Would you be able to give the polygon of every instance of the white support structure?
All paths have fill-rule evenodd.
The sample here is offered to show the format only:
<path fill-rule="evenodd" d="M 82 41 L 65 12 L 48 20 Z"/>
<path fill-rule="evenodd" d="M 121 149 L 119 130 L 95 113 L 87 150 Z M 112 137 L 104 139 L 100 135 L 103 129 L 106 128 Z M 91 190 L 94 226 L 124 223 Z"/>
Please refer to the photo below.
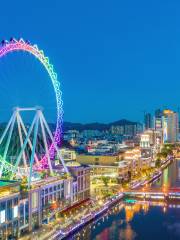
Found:
<path fill-rule="evenodd" d="M 7 172 L 8 171 L 12 173 L 11 178 L 15 176 L 18 177 L 28 176 L 28 185 L 30 188 L 33 173 L 37 168 L 42 170 L 44 166 L 43 160 L 47 160 L 47 165 L 51 174 L 54 174 L 53 168 L 51 162 L 50 146 L 48 146 L 48 138 L 51 142 L 51 147 L 54 147 L 60 160 L 63 166 L 65 172 L 68 173 L 68 169 L 65 164 L 65 163 L 60 154 L 60 152 L 47 123 L 42 112 L 41 108 L 15 108 L 13 114 L 4 131 L 0 139 L 0 147 L 5 141 L 5 149 L 3 155 L 4 156 L 0 156 L 0 178 L 3 172 Z M 15 162 L 13 164 L 9 161 L 8 156 L 8 152 L 12 138 L 13 132 L 16 125 L 17 127 L 17 131 L 19 138 L 20 145 L 18 154 L 15 158 Z M 35 115 L 31 124 L 29 128 L 27 129 L 23 121 L 20 113 L 24 111 L 34 111 Z M 44 157 L 40 156 L 37 151 L 38 131 L 42 134 L 42 141 L 43 147 Z M 28 159 L 26 152 L 28 146 L 28 152 L 31 151 L 30 159 Z M 38 159 L 38 157 L 42 159 Z"/>
<path fill-rule="evenodd" d="M 19 121 L 23 131 L 24 131 L 25 136 L 27 137 L 27 131 L 22 119 L 18 111 L 17 113 L 17 117 Z M 28 139 L 28 143 L 31 150 L 32 152 L 32 144 L 30 139 Z M 39 165 L 39 161 L 36 154 L 35 155 L 35 160 L 37 165 Z"/>
<path fill-rule="evenodd" d="M 46 154 L 48 155 L 46 155 L 48 162 L 48 164 L 50 169 L 51 175 L 53 172 L 51 163 L 50 156 L 48 148 L 47 139 L 46 138 L 44 126 L 42 121 L 42 117 L 40 115 L 40 123 L 42 131 L 44 144 L 45 146 Z"/>
<path fill-rule="evenodd" d="M 33 167 L 34 159 L 35 151 L 36 147 L 37 137 L 39 122 L 39 111 L 37 111 L 36 121 L 35 124 L 34 130 L 33 143 L 33 147 L 31 155 L 30 164 L 30 171 L 28 181 L 28 186 L 30 189 L 32 175 Z"/>
<path fill-rule="evenodd" d="M 64 161 L 62 157 L 61 156 L 60 152 L 56 143 L 51 132 L 47 123 L 45 119 L 43 114 L 42 113 L 41 111 L 41 117 L 43 122 L 50 137 L 53 145 L 61 162 L 64 168 L 66 173 L 69 173 L 67 166 L 66 166 Z"/>
<path fill-rule="evenodd" d="M 29 139 L 34 126 L 37 119 L 37 115 L 35 115 L 35 116 L 32 123 L 30 127 L 27 135 L 23 145 L 18 156 L 16 160 L 15 167 L 15 169 L 17 169 L 20 163 L 22 155 L 25 150 L 26 146 L 28 142 L 28 138 Z"/>
<path fill-rule="evenodd" d="M 21 128 L 19 116 L 19 114 L 17 111 L 17 119 L 18 131 L 20 139 L 21 149 L 24 143 L 23 142 L 23 138 Z M 25 152 L 23 152 L 23 158 L 24 166 L 27 167 L 27 164 Z"/>
<path fill-rule="evenodd" d="M 14 112 L 12 120 L 10 127 L 10 130 L 8 136 L 7 142 L 6 143 L 4 152 L 3 157 L 5 159 L 6 159 L 7 153 L 11 139 L 14 126 L 16 118 L 16 114 Z"/>

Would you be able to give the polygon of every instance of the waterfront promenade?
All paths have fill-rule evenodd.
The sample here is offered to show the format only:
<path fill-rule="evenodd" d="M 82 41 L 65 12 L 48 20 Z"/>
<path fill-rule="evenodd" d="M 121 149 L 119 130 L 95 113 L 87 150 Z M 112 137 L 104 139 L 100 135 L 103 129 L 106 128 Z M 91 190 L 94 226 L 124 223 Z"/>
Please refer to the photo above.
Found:
<path fill-rule="evenodd" d="M 85 225 L 94 220 L 99 216 L 102 215 L 109 210 L 112 206 L 125 197 L 125 198 L 129 196 L 133 198 L 139 197 L 142 200 L 148 200 L 152 201 L 157 200 L 162 202 L 167 200 L 166 195 L 167 197 L 167 191 L 163 191 L 163 187 L 155 188 L 150 186 L 148 187 L 142 184 L 141 187 L 137 187 L 137 189 L 133 189 L 123 190 L 123 193 L 120 192 L 119 195 L 114 196 L 100 201 L 95 201 L 93 200 L 89 202 L 83 204 L 79 206 L 74 209 L 70 209 L 65 212 L 64 213 L 62 218 L 58 218 L 52 222 L 43 226 L 43 227 L 29 235 L 21 238 L 21 240 L 26 240 L 35 239 L 39 240 L 54 239 L 64 239 L 84 227 Z M 166 168 L 163 166 L 161 174 L 154 178 L 154 175 L 152 175 L 152 178 L 148 180 L 153 184 L 153 181 L 157 181 L 158 179 L 163 178 L 164 170 L 171 168 L 171 163 L 174 164 L 176 163 L 172 161 L 169 161 L 165 163 Z M 173 198 L 176 197 L 175 201 L 176 200 L 180 201 L 179 187 L 171 187 L 171 192 L 169 188 L 170 197 L 171 195 L 173 201 Z"/>
<path fill-rule="evenodd" d="M 63 239 L 72 234 L 81 228 L 88 223 L 94 220 L 98 217 L 103 214 L 115 204 L 121 200 L 122 200 L 124 195 L 123 193 L 122 193 L 117 194 L 117 195 L 100 202 L 96 202 L 90 201 L 84 204 L 79 206 L 73 210 L 69 210 L 67 209 L 63 216 L 63 218 L 58 218 L 52 222 L 42 226 L 41 228 L 36 231 L 32 232 L 32 233 L 20 238 L 20 240 L 28 240 L 32 239 L 37 240 L 60 239 Z"/>

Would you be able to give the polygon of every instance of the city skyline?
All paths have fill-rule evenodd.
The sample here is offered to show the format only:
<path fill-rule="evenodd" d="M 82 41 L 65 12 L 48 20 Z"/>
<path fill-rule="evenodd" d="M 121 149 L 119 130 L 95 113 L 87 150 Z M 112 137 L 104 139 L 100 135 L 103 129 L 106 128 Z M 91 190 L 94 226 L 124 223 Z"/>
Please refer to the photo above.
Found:
<path fill-rule="evenodd" d="M 180 84 L 180 75 L 179 71 L 180 61 L 180 42 L 179 25 L 178 27 L 179 18 L 178 14 L 179 4 L 171 1 L 151 1 L 151 3 L 146 3 L 143 1 L 133 2 L 135 1 L 123 2 L 113 1 L 109 5 L 107 1 L 92 1 L 89 4 L 82 1 L 67 3 L 60 1 L 54 1 L 53 4 L 46 2 L 37 1 L 32 1 L 28 9 L 21 0 L 17 3 L 11 3 L 11 8 L 8 7 L 9 3 L 1 2 L 1 8 L 9 10 L 2 13 L 0 17 L 1 23 L 1 38 L 7 39 L 12 36 L 18 38 L 22 37 L 38 44 L 44 51 L 48 53 L 58 74 L 61 85 L 61 89 L 63 93 L 62 97 L 64 102 L 64 120 L 75 122 L 109 122 L 119 119 L 125 118 L 134 121 L 139 121 L 143 119 L 143 111 L 151 112 L 157 105 L 162 108 L 165 106 L 176 111 L 180 102 L 178 91 Z M 49 96 L 53 95 L 48 84 L 43 87 Z M 0 108 L 7 108 L 5 99 L 3 97 Z M 36 84 L 34 80 L 35 76 L 32 74 L 26 77 L 30 79 Z M 37 91 L 35 99 L 38 99 L 38 93 L 40 86 L 37 86 Z M 10 88 L 11 84 L 7 83 L 6 88 Z M 44 106 L 49 105 L 45 99 Z M 172 80 L 174 84 L 169 84 Z"/>
<path fill-rule="evenodd" d="M 21 0 L 16 2 L 1 2 L 1 24 L 0 57 L 0 148 L 0 240 L 18 240 L 30 239 L 49 240 L 62 239 L 103 240 L 180 239 L 180 124 L 179 119 L 180 107 L 180 98 L 178 92 L 180 85 L 179 79 L 180 51 L 179 2 L 158 0 L 149 2 L 128 0 L 123 2 L 118 0 L 66 1 L 58 0 L 50 1 L 34 0 L 26 2 Z"/>

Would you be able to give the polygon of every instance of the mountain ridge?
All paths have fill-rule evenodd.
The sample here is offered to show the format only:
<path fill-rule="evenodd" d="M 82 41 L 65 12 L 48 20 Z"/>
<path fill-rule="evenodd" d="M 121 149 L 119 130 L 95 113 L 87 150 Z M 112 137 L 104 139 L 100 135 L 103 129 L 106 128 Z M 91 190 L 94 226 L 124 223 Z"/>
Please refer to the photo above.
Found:
<path fill-rule="evenodd" d="M 77 123 L 69 122 L 67 121 L 63 122 L 63 127 L 64 131 L 71 130 L 73 130 L 72 129 L 81 131 L 86 130 L 101 130 L 99 131 L 108 130 L 113 126 L 121 126 L 130 125 L 134 125 L 141 124 L 138 122 L 130 121 L 126 119 L 122 119 L 120 120 L 108 123 L 102 123 L 96 122 L 88 123 L 82 124 L 84 123 Z"/>

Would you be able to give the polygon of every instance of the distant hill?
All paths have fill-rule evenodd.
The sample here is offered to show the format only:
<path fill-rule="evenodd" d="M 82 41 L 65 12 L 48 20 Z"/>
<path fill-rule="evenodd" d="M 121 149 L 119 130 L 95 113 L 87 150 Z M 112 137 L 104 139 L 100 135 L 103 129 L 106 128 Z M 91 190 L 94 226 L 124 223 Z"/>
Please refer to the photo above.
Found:
<path fill-rule="evenodd" d="M 109 124 L 111 126 L 118 126 L 131 125 L 135 125 L 139 123 L 137 122 L 133 122 L 125 119 L 121 119 L 121 120 L 116 121 Z"/>
<path fill-rule="evenodd" d="M 122 119 L 117 121 L 105 124 L 106 123 L 99 123 L 97 122 L 84 124 L 80 123 L 64 122 L 63 123 L 63 131 L 72 130 L 76 130 L 80 131 L 87 130 L 96 130 L 103 131 L 108 130 L 112 127 L 110 126 L 121 126 L 130 125 L 134 125 L 141 124 L 137 122 L 133 122 L 125 119 Z M 57 124 L 52 123 L 48 123 L 51 130 L 51 131 L 55 131 L 56 125 Z M 1 123 L 0 126 L 0 133 L 4 130 L 7 124 L 8 123 Z"/>
<path fill-rule="evenodd" d="M 120 126 L 131 125 L 135 125 L 139 124 L 138 122 L 134 122 L 124 119 L 113 122 L 107 124 L 95 122 L 93 123 L 84 124 L 80 123 L 64 122 L 63 125 L 63 130 L 65 131 L 74 129 L 73 130 L 83 131 L 84 130 L 100 130 L 98 131 L 108 130 L 112 127 L 110 126 Z"/>
<path fill-rule="evenodd" d="M 63 126 L 64 131 L 75 129 L 74 130 L 82 131 L 85 130 L 101 130 L 99 131 L 107 130 L 109 128 L 108 125 L 109 124 L 96 123 L 98 122 L 85 124 L 77 123 L 65 122 L 64 121 Z"/>

